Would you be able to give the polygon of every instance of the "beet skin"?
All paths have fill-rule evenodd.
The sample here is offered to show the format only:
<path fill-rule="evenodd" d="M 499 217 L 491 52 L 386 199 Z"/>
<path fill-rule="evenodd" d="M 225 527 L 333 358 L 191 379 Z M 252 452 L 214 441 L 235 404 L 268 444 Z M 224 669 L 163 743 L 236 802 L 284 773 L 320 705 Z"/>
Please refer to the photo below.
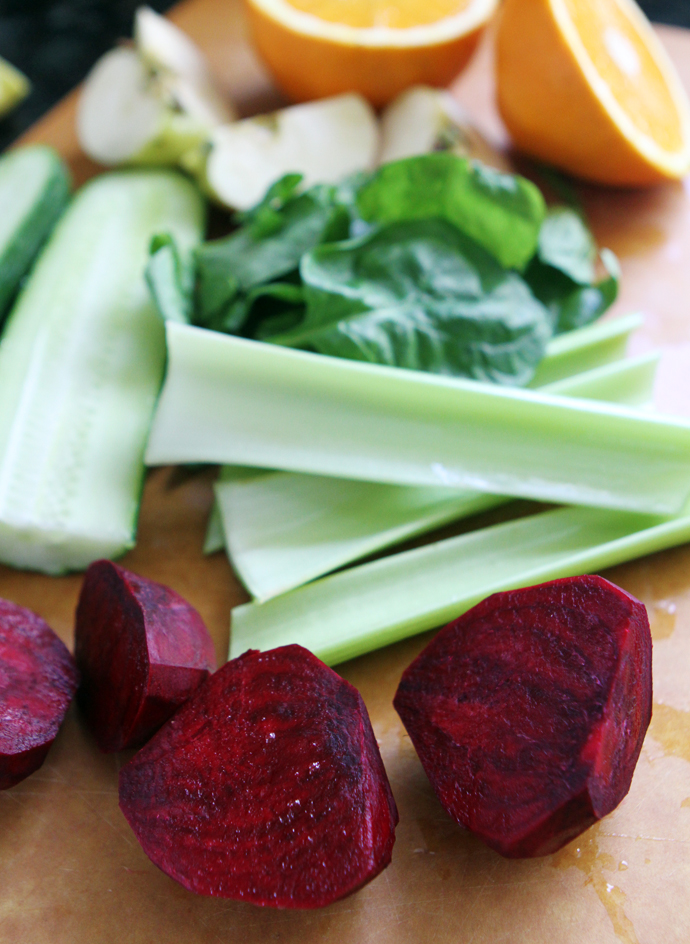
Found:
<path fill-rule="evenodd" d="M 76 615 L 75 654 L 82 677 L 77 699 L 101 750 L 111 752 L 142 745 L 182 705 L 216 667 L 213 643 L 201 618 L 195 609 L 171 589 L 127 571 L 106 559 L 91 564 L 85 575 Z"/>
<path fill-rule="evenodd" d="M 652 710 L 651 637 L 645 607 L 628 593 L 595 575 L 560 580 L 521 590 L 494 594 L 441 631 L 403 674 L 394 703 L 440 801 L 452 817 L 506 857 L 538 856 L 554 852 L 616 807 L 628 791 Z"/>
<path fill-rule="evenodd" d="M 301 646 L 291 645 L 264 652 L 250 651 L 221 667 L 120 772 L 120 806 L 148 857 L 160 868 L 191 891 L 281 908 L 317 908 L 350 894 L 379 874 L 390 863 L 397 811 L 364 703 L 355 689 Z"/>
<path fill-rule="evenodd" d="M 66 647 L 45 622 L 31 611 L 11 602 L 0 599 L 0 789 L 11 787 L 25 778 L 41 766 L 58 731 L 78 684 L 78 673 L 73 659 Z"/>

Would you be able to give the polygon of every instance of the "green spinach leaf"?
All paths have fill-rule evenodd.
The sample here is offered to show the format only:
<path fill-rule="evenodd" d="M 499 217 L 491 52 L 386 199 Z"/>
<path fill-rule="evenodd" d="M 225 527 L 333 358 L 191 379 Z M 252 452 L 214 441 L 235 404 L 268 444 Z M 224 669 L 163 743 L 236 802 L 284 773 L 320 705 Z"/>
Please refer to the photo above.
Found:
<path fill-rule="evenodd" d="M 517 175 L 508 175 L 446 152 L 439 152 L 405 159 L 385 165 L 360 190 L 357 197 L 358 210 L 364 220 L 381 224 L 397 221 L 439 218 L 447 220 L 485 249 L 506 268 L 512 268 L 522 271 L 536 251 L 540 229 L 545 213 L 544 200 L 538 188 L 529 181 Z"/>
<path fill-rule="evenodd" d="M 558 334 L 590 324 L 602 315 L 614 302 L 618 293 L 620 274 L 619 264 L 614 254 L 610 250 L 602 249 L 600 256 L 607 274 L 600 282 L 594 284 L 592 272 L 592 284 L 582 284 L 569 276 L 563 270 L 544 263 L 541 258 L 535 257 L 524 276 L 534 294 L 550 312 L 554 329 L 554 333 Z"/>
<path fill-rule="evenodd" d="M 558 206 L 549 210 L 540 228 L 537 253 L 540 261 L 562 272 L 575 282 L 582 285 L 590 285 L 595 279 L 594 265 L 596 258 L 596 247 L 592 234 L 580 214 L 568 207 Z"/>
<path fill-rule="evenodd" d="M 191 254 L 183 257 L 173 237 L 167 233 L 154 235 L 150 247 L 150 256 L 145 273 L 145 278 L 154 301 L 162 317 L 166 320 L 171 320 L 183 323 L 189 323 L 193 315 L 195 272 L 194 258 Z"/>
<path fill-rule="evenodd" d="M 251 289 L 284 277 L 297 270 L 303 254 L 321 242 L 341 239 L 349 235 L 350 213 L 337 199 L 337 187 L 320 185 L 295 196 L 290 188 L 295 175 L 290 175 L 289 186 L 281 188 L 276 183 L 260 206 L 245 216 L 243 225 L 228 237 L 203 244 L 196 252 L 197 282 L 194 322 L 202 326 L 235 333 L 243 329 L 252 305 Z"/>
<path fill-rule="evenodd" d="M 310 349 L 329 355 L 501 383 L 523 384 L 529 381 L 551 335 L 551 318 L 517 273 L 506 271 L 483 249 L 446 221 L 435 219 L 391 224 L 358 239 L 318 247 L 304 257 L 300 268 L 306 304 L 305 319 L 291 331 L 268 339 L 275 343 Z"/>

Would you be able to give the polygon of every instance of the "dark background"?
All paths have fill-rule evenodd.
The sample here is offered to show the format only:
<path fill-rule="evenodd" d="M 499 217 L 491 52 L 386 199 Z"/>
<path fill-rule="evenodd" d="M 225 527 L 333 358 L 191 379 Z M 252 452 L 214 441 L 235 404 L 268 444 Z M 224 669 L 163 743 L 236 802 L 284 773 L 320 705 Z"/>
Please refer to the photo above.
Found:
<path fill-rule="evenodd" d="M 11 115 L 0 121 L 0 151 L 81 80 L 98 57 L 113 45 L 118 38 L 131 36 L 134 11 L 144 0 L 0 0 L 0 54 L 22 70 L 32 81 L 32 93 Z M 690 0 L 642 0 L 641 5 L 651 20 L 659 22 L 690 27 Z M 161 13 L 173 5 L 171 0 L 148 0 L 148 5 Z"/>

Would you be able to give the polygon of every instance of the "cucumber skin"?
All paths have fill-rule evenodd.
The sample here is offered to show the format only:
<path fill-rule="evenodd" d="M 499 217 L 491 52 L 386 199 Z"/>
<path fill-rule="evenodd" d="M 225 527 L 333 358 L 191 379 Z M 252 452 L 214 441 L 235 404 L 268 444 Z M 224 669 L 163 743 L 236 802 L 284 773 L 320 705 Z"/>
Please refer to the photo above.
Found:
<path fill-rule="evenodd" d="M 31 153 L 43 152 L 52 165 L 44 187 L 38 199 L 33 204 L 30 211 L 20 222 L 13 237 L 0 251 L 0 323 L 4 318 L 20 284 L 68 203 L 71 189 L 71 179 L 68 169 L 56 151 L 42 144 L 10 151 L 0 159 L 0 189 L 2 185 L 2 169 L 7 163 L 21 161 Z"/>
<path fill-rule="evenodd" d="M 143 453 L 151 417 L 162 380 L 166 358 L 164 328 L 145 286 L 144 273 L 150 240 L 155 232 L 170 231 L 184 250 L 201 240 L 205 221 L 205 203 L 193 183 L 174 170 L 117 171 L 92 179 L 78 194 L 56 228 L 13 307 L 0 340 L 0 562 L 56 575 L 86 568 L 94 559 L 118 557 L 133 546 L 144 474 Z"/>

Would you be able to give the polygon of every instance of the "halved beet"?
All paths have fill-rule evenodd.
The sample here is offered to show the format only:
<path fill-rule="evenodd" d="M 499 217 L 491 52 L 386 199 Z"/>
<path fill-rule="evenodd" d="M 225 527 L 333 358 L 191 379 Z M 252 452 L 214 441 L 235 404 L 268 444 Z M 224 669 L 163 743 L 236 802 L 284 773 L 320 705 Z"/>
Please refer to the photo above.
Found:
<path fill-rule="evenodd" d="M 44 620 L 25 607 L 0 599 L 0 789 L 11 787 L 25 778 L 41 766 L 60 727 L 78 684 L 78 673 L 73 659 L 66 647 Z"/>
<path fill-rule="evenodd" d="M 652 710 L 651 637 L 645 606 L 624 591 L 596 575 L 554 581 L 530 588 L 494 594 L 442 630 L 403 674 L 394 703 L 440 801 L 452 817 L 506 857 L 537 856 L 552 853 L 616 807 L 628 791 Z"/>
<path fill-rule="evenodd" d="M 301 646 L 291 645 L 265 652 L 250 651 L 223 666 L 120 772 L 120 806 L 149 858 L 161 869 L 193 892 L 243 900 L 280 908 L 318 908 L 350 894 L 375 877 L 390 862 L 397 811 L 364 703 L 357 690 Z"/>
<path fill-rule="evenodd" d="M 82 677 L 77 699 L 101 750 L 111 752 L 142 745 L 182 705 L 216 667 L 214 646 L 203 621 L 195 609 L 171 589 L 127 571 L 106 559 L 91 564 L 85 575 L 76 614 L 75 655 Z"/>

